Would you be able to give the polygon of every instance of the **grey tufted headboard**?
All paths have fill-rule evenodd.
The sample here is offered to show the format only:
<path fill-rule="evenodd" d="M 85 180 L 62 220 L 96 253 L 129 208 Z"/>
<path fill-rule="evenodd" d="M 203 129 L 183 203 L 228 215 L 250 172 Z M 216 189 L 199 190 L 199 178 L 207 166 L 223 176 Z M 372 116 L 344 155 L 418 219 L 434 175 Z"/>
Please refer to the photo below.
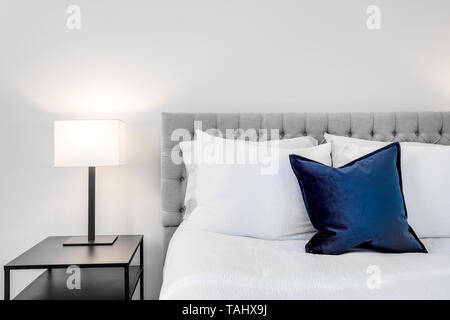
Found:
<path fill-rule="evenodd" d="M 450 112 L 421 112 L 419 113 L 284 113 L 262 114 L 226 114 L 162 113 L 161 193 L 162 205 L 162 222 L 166 232 L 166 245 L 170 239 L 177 226 L 181 224 L 186 183 L 184 165 L 175 165 L 171 160 L 171 152 L 179 152 L 177 146 L 179 141 L 172 141 L 172 134 L 175 129 L 187 129 L 193 136 L 194 128 L 194 121 L 201 121 L 203 130 L 214 128 L 223 131 L 227 129 L 245 130 L 252 129 L 279 129 L 280 139 L 309 135 L 323 143 L 323 132 L 370 140 L 391 141 L 413 141 L 427 143 L 450 145 Z"/>

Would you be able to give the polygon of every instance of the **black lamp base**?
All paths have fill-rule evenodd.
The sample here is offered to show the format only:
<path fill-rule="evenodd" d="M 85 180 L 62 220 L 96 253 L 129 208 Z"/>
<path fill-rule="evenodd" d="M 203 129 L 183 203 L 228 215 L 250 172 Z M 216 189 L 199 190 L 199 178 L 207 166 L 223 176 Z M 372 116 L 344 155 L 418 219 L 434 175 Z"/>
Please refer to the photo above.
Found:
<path fill-rule="evenodd" d="M 118 236 L 110 235 L 99 235 L 101 236 L 96 236 L 94 240 L 90 240 L 89 241 L 88 236 L 75 236 L 71 237 L 63 243 L 63 246 L 86 246 L 107 245 L 111 245 L 116 241 L 117 237 Z"/>

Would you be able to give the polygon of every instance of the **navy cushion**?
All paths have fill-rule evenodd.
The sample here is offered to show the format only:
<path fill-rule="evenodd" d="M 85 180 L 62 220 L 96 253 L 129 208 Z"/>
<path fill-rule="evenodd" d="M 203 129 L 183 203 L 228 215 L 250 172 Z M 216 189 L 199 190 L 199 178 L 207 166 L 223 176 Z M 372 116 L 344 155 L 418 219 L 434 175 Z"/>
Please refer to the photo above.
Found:
<path fill-rule="evenodd" d="M 370 248 L 382 252 L 398 253 L 407 252 L 427 252 L 426 248 L 417 237 L 407 222 L 407 216 L 406 207 L 402 190 L 400 152 L 400 143 L 394 143 L 355 160 L 340 168 L 333 168 L 297 155 L 290 155 L 290 162 L 299 183 L 310 219 L 317 232 L 306 245 L 306 252 L 325 254 L 340 254 L 358 246 Z"/>

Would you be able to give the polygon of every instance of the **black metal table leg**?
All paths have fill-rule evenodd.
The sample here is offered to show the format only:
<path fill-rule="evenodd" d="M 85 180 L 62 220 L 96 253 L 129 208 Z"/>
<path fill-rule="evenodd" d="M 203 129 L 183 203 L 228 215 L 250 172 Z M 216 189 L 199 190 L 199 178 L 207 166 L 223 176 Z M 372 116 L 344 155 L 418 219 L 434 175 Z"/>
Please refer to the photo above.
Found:
<path fill-rule="evenodd" d="M 10 270 L 5 268 L 4 271 L 4 300 L 10 300 Z"/>
<path fill-rule="evenodd" d="M 124 295 L 125 300 L 129 300 L 130 299 L 129 286 L 130 288 L 129 281 L 129 266 L 125 266 L 127 267 L 124 267 L 124 291 L 125 297 Z"/>
<path fill-rule="evenodd" d="M 140 300 L 144 300 L 144 256 L 143 243 L 143 239 L 140 244 L 140 266 L 141 270 L 140 287 Z"/>

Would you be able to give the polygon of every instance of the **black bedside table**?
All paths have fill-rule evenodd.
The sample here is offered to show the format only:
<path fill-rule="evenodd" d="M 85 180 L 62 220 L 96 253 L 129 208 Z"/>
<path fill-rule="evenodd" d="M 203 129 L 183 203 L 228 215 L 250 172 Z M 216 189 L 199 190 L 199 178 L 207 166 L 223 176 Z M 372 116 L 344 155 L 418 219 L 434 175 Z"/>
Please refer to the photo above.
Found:
<path fill-rule="evenodd" d="M 120 235 L 113 245 L 89 246 L 63 246 L 64 241 L 71 237 L 48 237 L 15 259 L 4 266 L 4 296 L 5 300 L 10 300 L 10 271 L 22 269 L 48 269 L 14 298 L 17 300 L 86 300 L 111 299 L 130 300 L 133 295 L 139 281 L 140 281 L 140 299 L 143 300 L 144 289 L 143 254 L 143 235 Z M 81 289 L 71 289 L 67 288 L 67 279 L 72 275 L 65 272 L 67 268 L 74 265 L 79 267 L 81 272 Z M 131 263 L 139 247 L 140 251 L 140 260 L 138 266 L 132 266 Z"/>

